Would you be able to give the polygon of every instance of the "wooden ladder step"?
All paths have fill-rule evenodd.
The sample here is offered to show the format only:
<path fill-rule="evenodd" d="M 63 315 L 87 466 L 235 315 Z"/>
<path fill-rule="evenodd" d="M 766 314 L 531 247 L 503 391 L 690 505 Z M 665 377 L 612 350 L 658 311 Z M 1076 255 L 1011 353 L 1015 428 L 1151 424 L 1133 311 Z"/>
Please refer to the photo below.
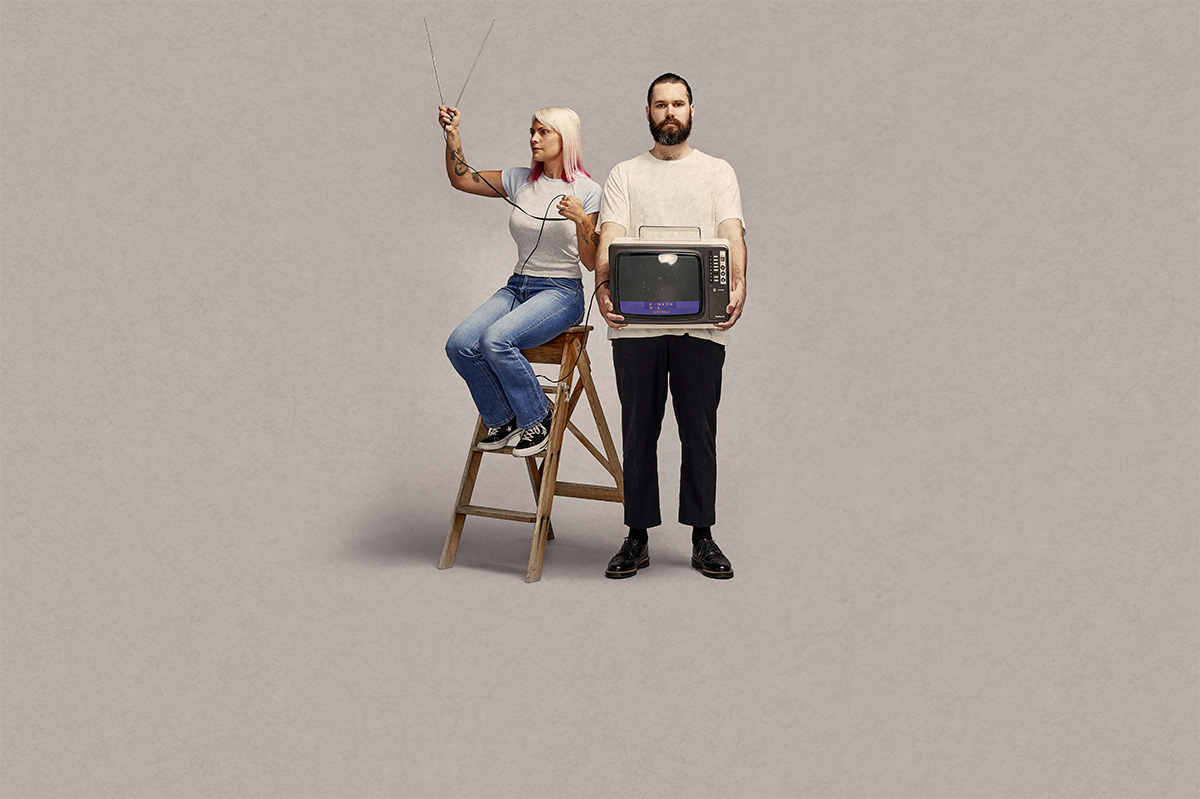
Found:
<path fill-rule="evenodd" d="M 537 517 L 536 513 L 473 505 L 459 505 L 456 512 L 468 516 L 477 516 L 532 523 L 536 521 Z"/>
<path fill-rule="evenodd" d="M 613 487 L 562 481 L 557 481 L 555 487 L 555 495 L 586 499 L 609 501 L 619 503 L 623 501 L 622 494 L 617 488 Z"/>

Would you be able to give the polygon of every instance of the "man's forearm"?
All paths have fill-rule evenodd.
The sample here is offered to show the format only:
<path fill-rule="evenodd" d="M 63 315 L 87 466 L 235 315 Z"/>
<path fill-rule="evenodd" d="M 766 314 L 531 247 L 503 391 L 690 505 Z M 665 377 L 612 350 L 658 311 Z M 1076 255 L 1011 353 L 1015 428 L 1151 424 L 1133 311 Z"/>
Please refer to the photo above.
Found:
<path fill-rule="evenodd" d="M 746 285 L 747 252 L 744 239 L 739 237 L 731 248 L 731 280 L 733 286 L 739 286 L 744 289 Z"/>
<path fill-rule="evenodd" d="M 731 287 L 738 287 L 745 288 L 746 280 L 747 252 L 744 236 L 744 232 L 740 220 L 734 219 L 722 222 L 717 229 L 719 237 L 724 238 L 730 242 L 730 273 Z"/>
<path fill-rule="evenodd" d="M 595 283 L 597 290 L 609 280 L 609 268 L 608 249 L 613 239 L 620 235 L 619 227 L 610 222 L 606 222 L 601 226 L 595 259 Z"/>

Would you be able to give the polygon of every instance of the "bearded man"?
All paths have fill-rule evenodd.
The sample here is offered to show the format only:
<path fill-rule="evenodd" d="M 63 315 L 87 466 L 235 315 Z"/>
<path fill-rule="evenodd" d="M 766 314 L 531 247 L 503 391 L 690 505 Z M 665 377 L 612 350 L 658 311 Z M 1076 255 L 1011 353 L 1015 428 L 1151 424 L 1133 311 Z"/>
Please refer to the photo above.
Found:
<path fill-rule="evenodd" d="M 691 88 L 682 77 L 669 72 L 655 79 L 648 89 L 646 115 L 655 144 L 648 152 L 617 165 L 608 177 L 603 193 L 595 274 L 598 306 L 608 326 L 622 416 L 624 485 L 624 520 L 630 531 L 605 571 L 608 578 L 629 578 L 649 564 L 648 529 L 660 525 L 657 447 L 669 388 L 681 442 L 679 523 L 692 527 L 692 565 L 708 578 L 732 579 L 732 565 L 713 539 L 716 491 L 716 412 L 720 397 L 726 337 L 741 315 L 746 295 L 746 253 L 740 193 L 736 176 L 728 162 L 693 149 L 688 142 L 695 113 Z M 725 238 L 730 244 L 730 290 L 727 321 L 700 329 L 627 325 L 614 308 L 608 286 L 608 248 L 614 237 L 637 236 L 642 227 L 698 227 L 702 238 Z"/>

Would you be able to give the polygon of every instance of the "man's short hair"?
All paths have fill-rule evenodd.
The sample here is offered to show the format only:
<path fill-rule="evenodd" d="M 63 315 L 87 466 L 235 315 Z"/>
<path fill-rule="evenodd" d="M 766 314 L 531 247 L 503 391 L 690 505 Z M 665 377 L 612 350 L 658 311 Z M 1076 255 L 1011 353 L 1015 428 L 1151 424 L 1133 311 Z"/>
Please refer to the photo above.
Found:
<path fill-rule="evenodd" d="M 690 86 L 685 79 L 678 75 L 673 73 L 665 73 L 653 81 L 650 86 L 647 93 L 647 106 L 651 105 L 651 101 L 653 90 L 655 86 L 663 83 L 678 83 L 684 85 L 688 96 L 689 105 L 693 104 L 692 93 Z"/>

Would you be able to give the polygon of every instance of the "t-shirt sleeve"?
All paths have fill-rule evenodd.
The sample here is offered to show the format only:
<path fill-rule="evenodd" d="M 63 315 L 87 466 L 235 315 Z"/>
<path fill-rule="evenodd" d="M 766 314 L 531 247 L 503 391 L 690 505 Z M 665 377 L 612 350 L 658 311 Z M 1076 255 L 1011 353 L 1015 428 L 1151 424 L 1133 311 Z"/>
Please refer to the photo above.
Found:
<path fill-rule="evenodd" d="M 530 169 L 527 167 L 511 167 L 503 170 L 501 179 L 503 187 L 509 198 L 514 199 L 518 189 L 526 183 L 530 174 Z"/>
<path fill-rule="evenodd" d="M 609 175 L 604 186 L 602 203 L 598 221 L 600 226 L 607 222 L 612 222 L 622 226 L 628 232 L 630 227 L 628 197 L 626 184 L 623 171 L 619 164 Z"/>
<path fill-rule="evenodd" d="M 584 190 L 581 200 L 585 214 L 599 213 L 601 209 L 603 192 L 600 186 L 595 181 L 588 180 L 583 184 Z"/>
<path fill-rule="evenodd" d="M 729 164 L 725 163 L 717 184 L 714 203 L 715 209 L 715 219 L 718 225 L 723 221 L 735 218 L 741 221 L 743 228 L 747 227 L 743 213 L 739 187 L 735 172 Z"/>

